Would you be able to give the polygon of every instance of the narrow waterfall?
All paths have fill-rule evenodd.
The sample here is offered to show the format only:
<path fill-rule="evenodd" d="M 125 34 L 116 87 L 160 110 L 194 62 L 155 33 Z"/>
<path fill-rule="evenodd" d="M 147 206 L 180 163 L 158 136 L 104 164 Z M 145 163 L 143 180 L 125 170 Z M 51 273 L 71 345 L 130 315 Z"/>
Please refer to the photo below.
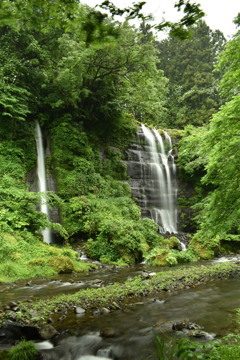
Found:
<path fill-rule="evenodd" d="M 41 130 L 40 126 L 38 122 L 36 122 L 35 127 L 35 136 L 37 151 L 37 174 L 38 178 L 39 192 L 43 193 L 47 191 L 46 169 L 45 166 L 45 156 L 43 144 L 43 139 Z M 47 203 L 45 198 L 42 195 L 41 202 L 40 211 L 46 215 L 49 220 L 49 211 Z M 51 229 L 47 228 L 41 231 L 43 236 L 44 242 L 49 243 L 47 244 L 51 243 Z"/>
<path fill-rule="evenodd" d="M 128 173 L 131 178 L 129 181 L 132 191 L 133 196 L 138 199 L 138 203 L 141 208 L 143 217 L 150 217 L 159 227 L 159 231 L 163 233 L 177 233 L 177 205 L 176 207 L 177 195 L 176 166 L 174 160 L 171 138 L 166 131 L 163 138 L 155 129 L 152 130 L 141 124 L 138 134 L 139 144 L 134 144 L 128 151 L 128 155 L 130 159 L 128 162 Z"/>

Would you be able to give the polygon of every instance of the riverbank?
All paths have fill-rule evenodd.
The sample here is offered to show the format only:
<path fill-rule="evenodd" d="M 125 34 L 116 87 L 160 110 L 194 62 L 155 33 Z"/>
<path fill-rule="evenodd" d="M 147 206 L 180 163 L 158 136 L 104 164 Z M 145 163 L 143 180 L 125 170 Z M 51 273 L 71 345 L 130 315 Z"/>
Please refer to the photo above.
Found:
<path fill-rule="evenodd" d="M 40 326 L 47 323 L 51 317 L 57 314 L 59 318 L 64 312 L 64 317 L 69 312 L 89 313 L 99 311 L 107 311 L 118 310 L 134 298 L 141 297 L 156 293 L 172 293 L 184 289 L 193 288 L 199 285 L 218 279 L 225 279 L 232 276 L 238 276 L 240 273 L 240 265 L 228 262 L 212 265 L 200 266 L 195 266 L 184 268 L 173 269 L 156 273 L 143 272 L 140 276 L 133 277 L 122 283 L 116 283 L 98 288 L 84 289 L 78 291 L 73 294 L 63 295 L 62 294 L 44 299 L 30 299 L 20 303 L 16 303 L 6 307 L 0 315 L 0 322 L 9 319 L 24 325 L 28 324 Z"/>

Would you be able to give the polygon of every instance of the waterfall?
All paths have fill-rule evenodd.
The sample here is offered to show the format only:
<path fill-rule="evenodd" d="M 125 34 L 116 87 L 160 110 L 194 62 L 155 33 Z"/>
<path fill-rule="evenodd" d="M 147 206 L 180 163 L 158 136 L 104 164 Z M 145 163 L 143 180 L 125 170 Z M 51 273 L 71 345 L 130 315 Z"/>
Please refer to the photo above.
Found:
<path fill-rule="evenodd" d="M 35 136 L 37 151 L 37 174 L 38 178 L 39 192 L 43 193 L 47 191 L 46 169 L 45 168 L 45 156 L 43 144 L 43 139 L 41 130 L 40 126 L 38 122 L 36 122 L 35 127 Z M 45 214 L 49 220 L 49 211 L 48 206 L 46 200 L 44 196 L 42 196 L 41 198 L 41 202 L 40 211 Z M 49 243 L 47 244 L 51 243 L 51 231 L 48 227 L 41 232 L 43 236 L 44 242 Z"/>
<path fill-rule="evenodd" d="M 177 195 L 176 166 L 174 160 L 171 138 L 165 130 L 162 137 L 155 129 L 152 130 L 141 124 L 138 134 L 138 138 L 141 145 L 136 144 L 127 151 L 130 159 L 128 162 L 128 173 L 132 179 L 129 182 L 132 189 L 133 196 L 136 197 L 141 208 L 143 217 L 150 217 L 159 227 L 160 233 L 177 233 L 177 205 L 176 207 Z"/>

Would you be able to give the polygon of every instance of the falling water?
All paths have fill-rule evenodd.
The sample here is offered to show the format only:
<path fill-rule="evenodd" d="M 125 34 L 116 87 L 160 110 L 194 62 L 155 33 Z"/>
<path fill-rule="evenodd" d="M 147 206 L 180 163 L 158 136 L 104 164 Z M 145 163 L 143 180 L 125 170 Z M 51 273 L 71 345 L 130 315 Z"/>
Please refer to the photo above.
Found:
<path fill-rule="evenodd" d="M 153 181 L 152 196 L 153 194 L 153 206 L 150 210 L 152 219 L 160 226 L 160 231 L 163 232 L 177 233 L 177 219 L 176 198 L 177 194 L 176 181 L 176 168 L 174 162 L 174 158 L 172 154 L 172 146 L 171 139 L 168 133 L 164 132 L 165 137 L 165 141 L 163 141 L 162 137 L 155 129 L 151 130 L 144 125 L 142 125 L 142 130 L 146 141 L 149 146 L 149 160 L 148 165 L 150 169 L 150 174 Z"/>
<path fill-rule="evenodd" d="M 129 150 L 128 154 L 131 159 L 128 163 L 128 172 L 132 179 L 129 182 L 134 196 L 138 198 L 138 202 L 141 207 L 143 217 L 150 217 L 159 227 L 159 231 L 163 233 L 177 233 L 177 209 L 176 205 L 177 197 L 176 166 L 174 163 L 174 157 L 172 153 L 172 143 L 169 134 L 165 131 L 163 138 L 155 129 L 151 130 L 143 124 L 139 130 L 138 136 L 142 145 L 135 144 L 133 148 Z"/>
<path fill-rule="evenodd" d="M 46 192 L 47 190 L 46 172 L 45 167 L 45 156 L 44 151 L 42 134 L 40 126 L 38 122 L 36 122 L 35 129 L 35 136 L 37 151 L 37 171 L 39 190 L 42 193 Z M 41 198 L 41 202 L 40 211 L 45 214 L 46 214 L 48 220 L 49 218 L 49 211 L 47 203 L 43 195 Z M 47 228 L 41 231 L 43 236 L 44 242 L 49 243 L 47 244 L 51 243 L 51 232 L 49 228 Z"/>

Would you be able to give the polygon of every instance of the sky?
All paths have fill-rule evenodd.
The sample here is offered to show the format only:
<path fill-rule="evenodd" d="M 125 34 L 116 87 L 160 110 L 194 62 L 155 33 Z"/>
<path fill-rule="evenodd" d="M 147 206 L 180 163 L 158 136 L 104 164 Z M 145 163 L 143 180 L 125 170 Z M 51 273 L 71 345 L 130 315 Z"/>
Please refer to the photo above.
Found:
<path fill-rule="evenodd" d="M 237 15 L 240 10 L 240 0 L 192 0 L 192 2 L 199 3 L 202 9 L 206 14 L 205 18 L 204 18 L 206 22 L 212 30 L 218 29 L 223 32 L 226 38 L 228 38 L 235 33 L 237 29 L 236 25 L 232 21 Z M 145 0 L 146 4 L 144 5 L 145 13 L 152 13 L 156 19 L 156 23 L 160 23 L 164 16 L 167 21 L 175 21 L 179 19 L 180 15 L 174 7 L 176 0 Z M 121 8 L 130 6 L 134 2 L 136 3 L 141 0 L 133 0 L 135 1 L 127 0 L 111 0 L 115 5 Z M 81 0 L 81 2 L 93 7 L 98 4 L 104 1 L 102 0 Z"/>

